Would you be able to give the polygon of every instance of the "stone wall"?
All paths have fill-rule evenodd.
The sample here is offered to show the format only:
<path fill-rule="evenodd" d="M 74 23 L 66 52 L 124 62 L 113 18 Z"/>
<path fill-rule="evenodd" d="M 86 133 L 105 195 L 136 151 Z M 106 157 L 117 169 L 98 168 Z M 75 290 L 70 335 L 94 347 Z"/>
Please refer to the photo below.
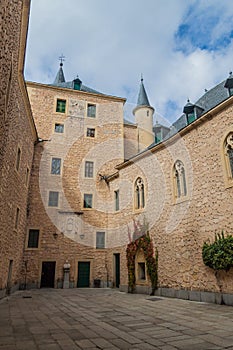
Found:
<path fill-rule="evenodd" d="M 1 219 L 0 240 L 0 297 L 5 295 L 6 292 L 17 289 L 22 280 L 21 269 L 23 262 L 23 253 L 26 225 L 28 187 L 33 156 L 34 142 L 36 139 L 36 133 L 32 117 L 27 94 L 23 78 L 23 72 L 24 52 L 26 40 L 29 8 L 30 1 L 11 1 L 5 0 L 1 2 L 0 13 L 1 52 L 0 89 L 0 199 L 0 215 Z"/>
<path fill-rule="evenodd" d="M 219 272 L 216 279 L 214 272 L 203 264 L 202 257 L 202 245 L 207 239 L 214 240 L 214 234 L 223 230 L 231 235 L 233 231 L 232 213 L 233 209 L 233 187 L 225 182 L 225 165 L 223 159 L 223 144 L 225 136 L 232 130 L 232 118 L 233 114 L 232 97 L 227 102 L 223 103 L 211 116 L 207 115 L 198 120 L 162 145 L 157 145 L 150 151 L 145 152 L 143 156 L 137 156 L 127 164 L 119 168 L 119 174 L 118 185 L 122 194 L 121 203 L 121 214 L 119 218 L 119 232 L 127 234 L 127 225 L 132 228 L 132 219 L 136 218 L 142 222 L 145 215 L 150 227 L 150 234 L 159 253 L 159 287 L 168 288 L 218 292 L 233 293 L 233 272 Z M 185 167 L 187 187 L 187 195 L 177 200 L 174 188 L 174 176 L 173 167 L 176 160 L 181 160 Z M 138 175 L 144 179 L 147 187 L 146 194 L 146 205 L 144 210 L 137 211 L 133 207 L 133 184 Z M 127 285 L 127 267 L 122 265 L 121 281 L 122 287 Z M 122 254 L 126 251 L 124 247 Z"/>
<path fill-rule="evenodd" d="M 63 265 L 67 259 L 71 265 L 70 275 L 72 283 L 76 287 L 78 276 L 77 267 L 79 261 L 91 261 L 91 286 L 95 279 L 100 279 L 103 286 L 107 284 L 106 249 L 96 249 L 96 232 L 106 232 L 106 238 L 105 243 L 108 247 L 107 229 L 109 224 L 109 216 L 114 210 L 114 202 L 108 190 L 108 186 L 104 178 L 116 172 L 115 166 L 124 161 L 123 136 L 123 106 L 124 100 L 101 95 L 85 93 L 77 90 L 62 89 L 34 83 L 27 83 L 30 100 L 39 137 L 41 141 L 36 146 L 30 186 L 30 202 L 28 224 L 28 229 L 38 229 L 40 232 L 39 249 L 25 249 L 25 258 L 28 262 L 27 281 L 28 285 L 40 285 L 42 261 L 56 260 L 55 287 L 63 277 Z M 54 208 L 48 206 L 49 191 L 59 191 L 59 206 Z M 51 174 L 51 163 L 53 157 L 61 159 L 61 173 L 57 175 Z M 83 207 L 83 198 L 85 194 L 93 194 L 93 209 L 87 209 Z M 56 102 L 58 98 L 66 100 L 66 113 L 56 113 Z M 85 177 L 85 161 L 94 162 L 93 177 Z M 87 117 L 87 103 L 96 104 L 96 118 Z M 55 124 L 64 124 L 64 133 L 55 133 Z M 87 128 L 95 128 L 95 137 L 87 137 Z"/>

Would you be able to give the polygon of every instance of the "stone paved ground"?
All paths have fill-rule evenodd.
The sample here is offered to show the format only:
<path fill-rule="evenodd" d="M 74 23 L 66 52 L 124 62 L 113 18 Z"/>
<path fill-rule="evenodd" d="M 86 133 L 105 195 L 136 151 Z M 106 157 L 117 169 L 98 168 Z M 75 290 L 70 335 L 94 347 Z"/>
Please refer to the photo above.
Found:
<path fill-rule="evenodd" d="M 233 307 L 201 303 L 175 299 L 152 297 L 145 295 L 134 295 L 122 293 L 112 289 L 78 289 L 62 290 L 42 289 L 15 293 L 11 296 L 0 301 L 0 350 L 55 350 L 62 349 L 66 350 L 81 349 L 89 350 L 94 349 L 131 349 L 135 350 L 158 349 L 168 350 L 183 349 L 192 350 L 213 349 L 233 349 Z"/>

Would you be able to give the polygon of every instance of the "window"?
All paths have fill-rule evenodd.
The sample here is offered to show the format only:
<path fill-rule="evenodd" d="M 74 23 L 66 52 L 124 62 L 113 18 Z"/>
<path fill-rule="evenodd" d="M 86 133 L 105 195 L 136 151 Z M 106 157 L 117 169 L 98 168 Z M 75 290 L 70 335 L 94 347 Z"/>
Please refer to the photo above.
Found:
<path fill-rule="evenodd" d="M 17 206 L 16 212 L 15 221 L 15 229 L 19 228 L 18 227 L 19 221 L 19 214 L 20 210 Z"/>
<path fill-rule="evenodd" d="M 18 172 L 19 169 L 21 156 L 21 152 L 20 148 L 18 148 L 17 153 L 16 164 L 16 168 Z"/>
<path fill-rule="evenodd" d="M 228 178 L 233 179 L 233 132 L 229 133 L 225 140 L 225 153 L 228 177 Z"/>
<path fill-rule="evenodd" d="M 59 158 L 52 158 L 51 170 L 51 174 L 60 175 L 61 171 L 61 159 Z"/>
<path fill-rule="evenodd" d="M 92 178 L 93 178 L 93 169 L 94 163 L 91 161 L 86 161 L 85 164 L 85 177 Z"/>
<path fill-rule="evenodd" d="M 48 206 L 55 207 L 59 206 L 58 205 L 59 196 L 59 192 L 51 191 L 49 193 L 49 199 Z"/>
<path fill-rule="evenodd" d="M 194 111 L 192 112 L 187 114 L 187 123 L 189 124 L 193 122 L 196 118 L 195 116 L 195 112 Z"/>
<path fill-rule="evenodd" d="M 56 111 L 56 112 L 63 113 L 65 113 L 66 109 L 66 100 L 58 99 L 57 98 Z"/>
<path fill-rule="evenodd" d="M 95 129 L 93 128 L 87 128 L 87 132 L 86 136 L 89 137 L 95 137 Z"/>
<path fill-rule="evenodd" d="M 139 178 L 135 181 L 135 209 L 139 209 L 144 208 L 145 204 L 144 187 L 143 179 Z"/>
<path fill-rule="evenodd" d="M 96 116 L 96 105 L 92 104 L 88 104 L 87 107 L 87 116 L 90 117 L 95 118 Z"/>
<path fill-rule="evenodd" d="M 99 249 L 104 249 L 105 247 L 105 232 L 96 232 L 96 248 Z"/>
<path fill-rule="evenodd" d="M 38 248 L 39 240 L 39 230 L 35 229 L 30 229 L 28 235 L 28 248 Z"/>
<path fill-rule="evenodd" d="M 92 203 L 93 195 L 91 194 L 84 194 L 84 208 L 92 208 Z"/>
<path fill-rule="evenodd" d="M 64 124 L 56 123 L 55 126 L 55 132 L 58 133 L 63 133 L 64 131 Z"/>
<path fill-rule="evenodd" d="M 28 186 L 29 181 L 29 177 L 30 171 L 28 167 L 27 166 L 26 173 L 26 186 Z"/>
<path fill-rule="evenodd" d="M 117 191 L 114 191 L 115 201 L 115 211 L 118 211 L 119 209 L 119 190 L 115 190 Z"/>
<path fill-rule="evenodd" d="M 146 280 L 146 275 L 145 262 L 139 262 L 138 265 L 138 279 L 141 280 Z"/>
<path fill-rule="evenodd" d="M 183 197 L 187 195 L 187 189 L 186 182 L 185 171 L 183 163 L 179 160 L 178 159 L 175 163 L 174 168 L 175 186 L 175 196 L 178 198 Z"/>

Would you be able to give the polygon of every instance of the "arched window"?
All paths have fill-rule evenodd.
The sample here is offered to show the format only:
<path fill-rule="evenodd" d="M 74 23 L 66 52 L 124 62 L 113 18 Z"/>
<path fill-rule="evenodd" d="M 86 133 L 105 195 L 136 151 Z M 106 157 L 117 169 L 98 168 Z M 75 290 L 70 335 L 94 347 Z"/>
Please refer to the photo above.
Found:
<path fill-rule="evenodd" d="M 145 204 L 144 186 L 143 180 L 140 178 L 138 178 L 135 182 L 135 208 L 138 209 L 144 208 Z"/>
<path fill-rule="evenodd" d="M 187 195 L 187 187 L 186 182 L 185 169 L 183 163 L 179 160 L 177 160 L 174 165 L 174 169 L 175 187 L 175 194 L 177 198 L 183 197 Z"/>
<path fill-rule="evenodd" d="M 228 178 L 233 178 L 233 132 L 232 132 L 228 134 L 225 140 L 224 149 L 225 147 L 225 154 L 227 166 Z"/>

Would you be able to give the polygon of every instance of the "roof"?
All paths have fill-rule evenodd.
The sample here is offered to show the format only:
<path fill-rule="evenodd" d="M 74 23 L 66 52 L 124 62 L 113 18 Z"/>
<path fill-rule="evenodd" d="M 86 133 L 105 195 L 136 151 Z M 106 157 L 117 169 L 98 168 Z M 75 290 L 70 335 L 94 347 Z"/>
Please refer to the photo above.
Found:
<path fill-rule="evenodd" d="M 52 85 L 51 83 L 50 85 L 59 87 L 63 88 L 74 89 L 74 81 L 76 80 L 66 82 L 65 79 L 63 70 L 62 66 L 64 65 L 61 63 L 55 79 Z M 104 95 L 100 92 L 84 85 L 83 85 L 81 81 L 79 80 L 81 84 L 80 85 L 80 90 L 78 91 L 88 92 L 98 94 Z"/>
<path fill-rule="evenodd" d="M 226 80 L 225 80 L 215 86 L 211 89 L 207 91 L 195 102 L 195 106 L 199 106 L 198 107 L 203 109 L 202 113 L 197 117 L 199 118 L 204 114 L 225 100 L 230 96 L 226 87 L 224 87 Z M 172 124 L 170 132 L 168 133 L 164 139 L 165 140 L 169 138 L 187 126 L 187 119 L 185 114 L 184 113 Z M 150 148 L 157 144 L 153 143 L 153 144 L 148 147 Z"/>
<path fill-rule="evenodd" d="M 139 93 L 137 102 L 137 106 L 150 106 L 149 100 L 147 96 L 147 94 L 143 83 L 143 79 L 142 77 L 141 81 Z"/>

